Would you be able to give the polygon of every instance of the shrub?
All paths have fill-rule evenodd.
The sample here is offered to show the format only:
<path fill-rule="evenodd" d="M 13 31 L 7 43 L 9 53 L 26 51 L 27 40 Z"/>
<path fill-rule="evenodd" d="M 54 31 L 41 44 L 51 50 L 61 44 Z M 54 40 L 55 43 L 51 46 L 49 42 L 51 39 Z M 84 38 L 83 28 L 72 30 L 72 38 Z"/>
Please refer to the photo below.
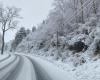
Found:
<path fill-rule="evenodd" d="M 86 43 L 79 41 L 77 42 L 75 42 L 74 45 L 69 45 L 68 49 L 72 51 L 79 52 L 80 52 L 84 49 L 85 50 L 87 50 L 88 46 L 84 44 Z"/>
<path fill-rule="evenodd" d="M 96 49 L 94 54 L 96 54 L 94 55 L 100 54 L 100 42 L 96 43 Z"/>

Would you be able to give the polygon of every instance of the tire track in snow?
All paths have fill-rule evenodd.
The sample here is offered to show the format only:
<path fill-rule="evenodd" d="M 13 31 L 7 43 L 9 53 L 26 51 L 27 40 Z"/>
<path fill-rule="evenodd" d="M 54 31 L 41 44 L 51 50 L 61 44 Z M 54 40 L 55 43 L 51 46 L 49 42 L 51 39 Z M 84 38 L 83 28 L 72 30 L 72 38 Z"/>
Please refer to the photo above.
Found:
<path fill-rule="evenodd" d="M 19 66 L 16 66 L 15 70 L 13 70 L 11 74 L 5 79 L 8 80 L 37 80 L 36 77 L 35 71 L 33 66 L 31 62 L 27 57 L 20 55 L 17 54 L 18 58 L 19 56 L 20 58 L 18 65 Z"/>
<path fill-rule="evenodd" d="M 13 60 L 1 68 L 0 67 L 0 71 L 4 70 L 6 68 L 16 61 L 17 57 L 15 57 L 14 60 Z M 9 58 L 5 59 L 6 60 Z"/>
<path fill-rule="evenodd" d="M 15 56 L 19 57 L 19 62 L 15 68 L 12 72 L 7 78 L 6 80 L 18 80 L 15 78 L 17 78 L 19 74 L 21 69 L 22 69 L 23 63 L 24 61 L 22 57 L 18 55 Z"/>
<path fill-rule="evenodd" d="M 1 75 L 0 80 L 6 80 L 6 79 L 11 73 L 17 63 L 18 63 L 19 59 L 16 55 L 14 59 L 15 60 L 13 60 L 8 64 L 1 69 L 0 74 Z"/>
<path fill-rule="evenodd" d="M 35 71 L 37 80 L 52 80 L 46 72 L 41 66 L 40 64 L 39 66 L 39 64 L 35 62 L 36 61 L 28 56 L 26 56 L 31 62 L 32 63 L 34 68 L 35 68 Z"/>

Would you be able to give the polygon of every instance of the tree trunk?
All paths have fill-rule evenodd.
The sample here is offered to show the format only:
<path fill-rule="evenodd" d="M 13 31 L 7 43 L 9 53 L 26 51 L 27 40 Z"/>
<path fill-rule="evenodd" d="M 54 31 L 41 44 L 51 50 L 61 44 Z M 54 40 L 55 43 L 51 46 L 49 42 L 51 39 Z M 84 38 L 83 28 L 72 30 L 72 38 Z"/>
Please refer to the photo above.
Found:
<path fill-rule="evenodd" d="M 83 0 L 81 0 L 81 10 L 82 8 L 81 17 L 81 22 L 84 23 L 84 9 L 83 4 Z"/>
<path fill-rule="evenodd" d="M 57 52 L 56 59 L 58 59 L 58 53 L 59 55 L 58 50 L 58 29 L 57 31 L 57 35 L 56 33 L 57 40 L 56 44 Z"/>
<path fill-rule="evenodd" d="M 93 7 L 94 11 L 93 9 L 94 14 L 97 14 L 96 7 L 96 5 L 94 1 L 93 2 Z"/>
<path fill-rule="evenodd" d="M 75 18 L 75 22 L 78 23 L 77 16 L 77 10 L 78 0 L 74 0 L 74 8 Z"/>
<path fill-rule="evenodd" d="M 57 29 L 57 44 L 56 42 L 57 52 L 56 59 L 58 60 L 61 56 L 59 49 L 59 31 Z"/>
<path fill-rule="evenodd" d="M 2 40 L 2 45 L 1 54 L 3 54 L 4 50 L 4 46 L 5 44 L 4 39 L 5 31 L 3 31 Z"/>

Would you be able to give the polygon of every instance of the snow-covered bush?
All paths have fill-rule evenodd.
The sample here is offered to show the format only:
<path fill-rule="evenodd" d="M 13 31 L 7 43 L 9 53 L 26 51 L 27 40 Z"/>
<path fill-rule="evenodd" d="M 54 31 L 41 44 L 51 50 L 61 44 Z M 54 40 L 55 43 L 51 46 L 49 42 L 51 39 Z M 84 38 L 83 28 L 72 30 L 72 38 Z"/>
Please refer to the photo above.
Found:
<path fill-rule="evenodd" d="M 2 37 L 0 33 L 0 48 L 1 50 L 2 42 Z"/>
<path fill-rule="evenodd" d="M 17 47 L 21 42 L 27 35 L 28 34 L 24 27 L 20 28 L 20 29 L 16 34 L 15 38 L 11 44 L 11 49 L 12 51 L 16 50 Z"/>
<path fill-rule="evenodd" d="M 90 19 L 88 22 L 87 21 L 85 25 L 87 26 L 91 26 L 92 27 L 97 25 L 97 18 L 95 16 L 94 18 L 95 14 L 92 18 L 91 16 Z"/>
<path fill-rule="evenodd" d="M 75 42 L 74 45 L 69 45 L 69 48 L 68 49 L 73 51 L 76 52 L 80 52 L 84 50 L 82 49 L 86 50 L 87 49 L 87 45 L 84 44 L 86 43 L 79 41 L 77 42 Z"/>

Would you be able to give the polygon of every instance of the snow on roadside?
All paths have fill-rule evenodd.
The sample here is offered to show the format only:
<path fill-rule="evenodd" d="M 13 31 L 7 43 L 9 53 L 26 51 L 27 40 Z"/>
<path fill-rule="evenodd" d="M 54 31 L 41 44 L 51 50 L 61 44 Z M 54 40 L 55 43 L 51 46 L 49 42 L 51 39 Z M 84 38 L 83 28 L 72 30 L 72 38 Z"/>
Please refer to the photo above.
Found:
<path fill-rule="evenodd" d="M 8 57 L 10 55 L 8 54 L 3 54 L 5 55 L 0 55 L 0 61 Z"/>
<path fill-rule="evenodd" d="M 65 79 L 72 80 L 76 80 L 74 76 L 71 72 L 65 71 L 61 69 L 60 69 L 53 64 L 47 61 L 35 56 L 36 57 L 32 56 L 29 55 L 35 62 L 41 66 L 52 79 L 53 80 L 67 80 Z"/>
<path fill-rule="evenodd" d="M 53 64 L 60 68 L 61 69 L 65 70 L 66 71 L 73 70 L 75 68 L 71 62 L 67 62 L 67 64 L 62 62 L 63 61 L 59 60 L 58 61 L 51 58 L 53 57 L 49 57 L 37 56 L 40 57 L 44 60 L 48 61 Z"/>
<path fill-rule="evenodd" d="M 11 62 L 14 61 L 15 57 L 16 59 L 15 55 L 10 55 L 12 56 L 2 62 L 0 62 L 0 69 L 1 69 L 7 65 Z"/>
<path fill-rule="evenodd" d="M 82 65 L 75 67 L 69 62 L 65 63 L 63 63 L 59 60 L 60 61 L 56 61 L 50 58 L 51 57 L 46 58 L 45 56 L 45 58 L 40 56 L 37 56 L 33 55 L 36 57 L 32 57 L 38 60 L 36 60 L 39 64 L 40 62 L 43 66 L 44 67 L 49 67 L 53 68 L 50 66 L 46 66 L 51 64 L 57 66 L 59 69 L 60 71 L 61 69 L 66 72 L 65 74 L 69 75 L 67 76 L 71 75 L 71 76 L 75 78 L 71 80 L 99 80 L 100 80 L 100 67 L 99 63 L 100 65 L 100 60 L 99 59 L 96 61 L 92 61 L 92 60 Z M 48 64 L 44 66 L 43 64 L 46 64 L 48 60 L 49 63 Z M 64 74 L 63 72 L 62 75 Z M 62 79 L 64 80 L 63 77 Z M 59 80 L 58 78 L 57 80 Z M 72 79 L 68 79 L 70 80 Z M 42 63 L 43 62 L 45 63 Z"/>
<path fill-rule="evenodd" d="M 6 66 L 7 65 L 15 59 L 15 56 L 13 55 L 10 58 L 0 63 L 0 80 L 2 80 L 2 79 L 5 80 L 11 74 L 12 70 L 14 70 L 18 63 L 19 61 L 19 58 L 16 59 L 16 61 L 8 66 Z M 5 67 L 4 69 L 1 68 Z M 6 67 L 5 66 L 6 66 Z"/>
<path fill-rule="evenodd" d="M 75 72 L 74 73 L 77 79 L 78 80 L 100 80 L 100 67 L 99 63 L 100 65 L 100 60 L 96 60 L 98 61 L 93 61 L 83 64 L 85 65 L 79 66 L 77 67 Z"/>

